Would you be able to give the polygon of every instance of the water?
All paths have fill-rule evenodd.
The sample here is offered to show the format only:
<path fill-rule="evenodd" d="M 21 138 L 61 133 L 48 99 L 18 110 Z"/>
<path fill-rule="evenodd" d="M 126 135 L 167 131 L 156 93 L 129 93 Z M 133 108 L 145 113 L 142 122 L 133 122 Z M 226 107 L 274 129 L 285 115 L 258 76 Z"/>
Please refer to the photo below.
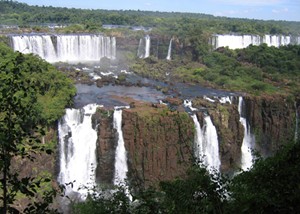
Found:
<path fill-rule="evenodd" d="M 166 58 L 167 60 L 171 60 L 172 44 L 172 39 L 171 39 L 169 44 L 168 53 Z"/>
<path fill-rule="evenodd" d="M 204 155 L 203 148 L 203 135 L 200 124 L 196 115 L 197 114 L 195 114 L 191 115 L 192 118 L 195 126 L 196 134 L 195 132 L 194 147 L 194 154 L 196 158 L 197 161 L 201 161 L 202 160 Z"/>
<path fill-rule="evenodd" d="M 205 123 L 203 128 L 204 140 L 204 145 L 205 161 L 208 167 L 213 168 L 219 170 L 220 168 L 221 163 L 219 155 L 219 146 L 217 132 L 215 126 L 214 126 L 210 117 L 211 116 L 206 116 L 204 119 Z"/>
<path fill-rule="evenodd" d="M 121 186 L 125 187 L 125 192 L 131 201 L 132 200 L 131 195 L 130 195 L 128 186 L 126 183 L 128 169 L 127 158 L 127 154 L 124 141 L 122 129 L 122 108 L 125 108 L 123 107 L 115 107 L 113 118 L 113 126 L 117 131 L 118 137 L 118 141 L 115 153 L 115 163 L 114 167 L 115 167 L 114 181 L 114 185 Z M 129 107 L 124 107 L 127 108 Z"/>
<path fill-rule="evenodd" d="M 144 36 L 146 37 L 140 39 L 138 48 L 138 52 L 137 56 L 140 58 L 146 58 L 150 56 L 150 50 L 151 40 L 149 35 Z"/>
<path fill-rule="evenodd" d="M 243 115 L 242 109 L 243 105 L 243 98 L 241 97 L 239 97 L 238 109 L 240 116 L 240 121 L 244 128 L 244 136 L 241 148 L 241 169 L 244 170 L 248 170 L 251 168 L 253 160 L 252 151 L 251 153 L 252 146 L 254 139 L 253 135 L 250 132 L 250 126 L 248 126 L 246 118 Z"/>
<path fill-rule="evenodd" d="M 209 170 L 213 170 L 214 169 L 219 170 L 220 168 L 221 163 L 219 153 L 219 145 L 217 133 L 215 126 L 213 124 L 211 119 L 209 115 L 204 117 L 204 124 L 202 128 L 201 127 L 196 115 L 192 115 L 192 118 L 194 122 L 196 131 L 195 138 L 194 152 L 197 160 L 201 160 L 207 166 Z"/>
<path fill-rule="evenodd" d="M 216 49 L 220 47 L 224 47 L 228 46 L 231 49 L 236 49 L 245 48 L 249 46 L 250 44 L 253 45 L 259 45 L 263 43 L 265 43 L 269 46 L 274 46 L 276 47 L 285 46 L 292 43 L 299 44 L 299 37 L 294 38 L 294 37 L 289 36 L 277 35 L 265 35 L 262 37 L 258 35 L 214 35 L 211 41 L 212 45 L 213 45 L 214 49 Z"/>
<path fill-rule="evenodd" d="M 125 184 L 125 181 L 127 177 L 128 166 L 127 165 L 127 155 L 124 142 L 122 128 L 122 109 L 115 108 L 114 114 L 113 117 L 113 125 L 115 130 L 116 128 L 118 135 L 118 142 L 115 154 L 115 167 L 114 184 L 117 185 L 121 185 Z"/>
<path fill-rule="evenodd" d="M 148 58 L 150 55 L 150 46 L 151 42 L 150 37 L 148 34 L 145 38 L 146 43 L 145 48 L 145 54 L 144 58 Z"/>
<path fill-rule="evenodd" d="M 137 100 L 150 102 L 155 103 L 159 103 L 159 100 L 163 100 L 165 97 L 162 92 L 156 90 L 148 87 L 137 87 L 115 86 L 111 85 L 105 86 L 100 88 L 95 85 L 76 84 L 77 91 L 76 95 L 74 99 L 74 104 L 76 108 L 80 108 L 90 103 L 94 103 L 101 104 L 108 108 L 116 106 L 128 105 L 129 103 L 122 100 L 125 98 L 131 98 Z"/>
<path fill-rule="evenodd" d="M 35 35 L 15 35 L 11 36 L 13 49 L 16 51 L 19 51 L 23 53 L 31 53 L 39 55 L 42 58 L 51 63 L 62 61 L 63 62 L 93 62 L 100 61 L 101 58 L 106 57 L 110 59 L 116 59 L 116 39 L 113 37 L 108 37 L 100 35 L 43 35 L 37 34 Z"/>
<path fill-rule="evenodd" d="M 73 182 L 72 186 L 67 186 L 66 190 L 66 194 L 69 195 L 73 193 L 78 193 L 81 199 L 85 199 L 89 190 L 95 186 L 95 170 L 97 165 L 96 158 L 96 151 L 97 131 L 92 128 L 92 123 L 91 119 L 93 114 L 98 106 L 94 104 L 89 104 L 80 109 L 66 109 L 66 114 L 59 122 L 58 129 L 59 133 L 60 171 L 58 177 L 58 182 L 61 184 L 65 184 Z"/>

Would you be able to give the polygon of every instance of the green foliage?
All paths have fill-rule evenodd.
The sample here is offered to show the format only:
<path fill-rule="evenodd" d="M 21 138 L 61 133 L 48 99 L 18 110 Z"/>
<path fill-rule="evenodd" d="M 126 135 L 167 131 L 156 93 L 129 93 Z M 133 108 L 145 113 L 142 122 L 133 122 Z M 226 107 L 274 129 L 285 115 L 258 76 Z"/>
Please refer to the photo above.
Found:
<path fill-rule="evenodd" d="M 216 172 L 211 176 L 204 167 L 194 166 L 189 173 L 187 179 L 177 179 L 173 181 L 169 182 L 162 182 L 160 186 L 162 190 L 165 194 L 165 199 L 164 203 L 169 213 L 222 213 L 224 208 L 226 196 L 225 179 L 223 178 Z"/>
<path fill-rule="evenodd" d="M 127 214 L 131 213 L 129 207 L 129 199 L 126 194 L 125 190 L 126 189 L 121 187 L 117 190 L 102 190 L 98 193 L 95 192 L 89 195 L 85 201 L 83 202 L 76 203 L 72 205 L 72 213 L 77 214 L 97 214 L 116 213 Z"/>
<path fill-rule="evenodd" d="M 229 213 L 299 213 L 300 209 L 300 188 L 299 184 L 300 174 L 300 167 L 299 163 L 300 159 L 300 143 L 298 143 L 289 145 L 279 150 L 277 154 L 273 157 L 268 158 L 265 160 L 260 159 L 256 162 L 251 170 L 240 174 L 234 178 L 230 187 L 230 191 L 232 192 L 232 200 L 230 200 Z"/>
<path fill-rule="evenodd" d="M 18 52 L 14 52 L 3 44 L 0 43 L 0 137 L 0 141 L 1 145 L 0 149 L 1 191 L 1 213 L 18 213 L 13 205 L 17 195 L 21 193 L 31 200 L 32 198 L 32 203 L 24 210 L 25 214 L 43 210 L 44 213 L 49 211 L 48 207 L 56 192 L 51 190 L 44 193 L 45 202 L 38 202 L 33 200 L 38 194 L 38 189 L 46 182 L 50 182 L 49 178 L 20 177 L 16 171 L 11 169 L 11 165 L 13 158 L 34 160 L 33 154 L 43 152 L 53 152 L 39 141 L 44 134 L 42 125 L 51 123 L 61 117 L 64 112 L 65 107 L 70 101 L 75 92 L 74 86 L 66 77 L 57 71 L 50 65 L 39 58 L 32 55 L 24 55 Z"/>

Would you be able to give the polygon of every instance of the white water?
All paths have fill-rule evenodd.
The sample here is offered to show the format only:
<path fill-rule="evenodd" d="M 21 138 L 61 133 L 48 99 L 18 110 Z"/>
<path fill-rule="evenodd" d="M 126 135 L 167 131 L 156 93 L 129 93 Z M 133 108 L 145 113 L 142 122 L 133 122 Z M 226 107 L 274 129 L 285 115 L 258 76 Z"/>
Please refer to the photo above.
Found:
<path fill-rule="evenodd" d="M 198 109 L 193 107 L 192 105 L 192 101 L 190 100 L 184 100 L 184 104 L 183 102 L 184 107 L 188 108 L 192 111 L 197 111 Z"/>
<path fill-rule="evenodd" d="M 150 46 L 151 42 L 150 37 L 148 34 L 145 38 L 145 42 L 146 40 L 145 45 L 145 54 L 144 58 L 146 58 L 150 56 Z"/>
<path fill-rule="evenodd" d="M 218 98 L 220 103 L 224 104 L 227 103 L 232 104 L 232 97 L 226 96 L 228 97 L 224 97 Z"/>
<path fill-rule="evenodd" d="M 191 115 L 191 116 L 193 120 L 195 127 L 196 131 L 195 136 L 194 142 L 195 140 L 194 147 L 194 154 L 196 158 L 197 161 L 203 160 L 204 156 L 203 147 L 203 135 L 200 124 L 197 118 L 196 114 Z"/>
<path fill-rule="evenodd" d="M 128 185 L 126 183 L 128 169 L 127 158 L 127 154 L 124 141 L 122 129 L 122 108 L 130 108 L 126 106 L 122 106 L 120 107 L 115 107 L 115 109 L 113 117 L 113 126 L 115 130 L 116 128 L 118 135 L 118 142 L 115 154 L 115 168 L 114 181 L 114 185 L 121 186 L 125 187 L 125 192 L 128 198 L 132 201 L 132 197 L 129 191 Z"/>
<path fill-rule="evenodd" d="M 203 162 L 208 168 L 210 170 L 214 169 L 219 170 L 220 168 L 221 163 L 219 155 L 219 144 L 216 129 L 211 120 L 210 116 L 205 116 L 204 120 L 204 124 L 202 128 L 201 127 L 196 115 L 192 115 L 192 118 L 194 122 L 196 131 L 195 140 L 194 152 L 196 157 L 198 160 L 202 160 Z"/>
<path fill-rule="evenodd" d="M 244 128 L 244 135 L 243 142 L 241 148 L 241 169 L 244 170 L 249 170 L 251 167 L 253 163 L 253 157 L 251 151 L 254 139 L 250 132 L 250 126 L 248 126 L 246 118 L 242 116 L 243 97 L 239 97 L 238 109 L 240 116 L 240 121 Z"/>
<path fill-rule="evenodd" d="M 137 56 L 140 58 L 146 58 L 150 56 L 150 48 L 151 40 L 149 35 L 144 36 L 146 37 L 140 39 L 139 43 Z"/>
<path fill-rule="evenodd" d="M 12 43 L 14 51 L 19 51 L 23 53 L 31 53 L 39 55 L 42 58 L 51 63 L 60 61 L 65 62 L 89 62 L 100 61 L 101 58 L 106 57 L 112 59 L 116 59 L 116 39 L 113 37 L 107 37 L 100 35 L 22 35 L 18 36 L 12 36 Z"/>
<path fill-rule="evenodd" d="M 171 60 L 172 44 L 172 40 L 174 39 L 171 39 L 169 44 L 167 57 L 166 58 L 167 60 Z"/>
<path fill-rule="evenodd" d="M 224 47 L 228 46 L 228 48 L 232 49 L 245 48 L 249 46 L 250 44 L 255 45 L 259 45 L 263 43 L 265 43 L 269 46 L 276 46 L 274 47 L 284 46 L 292 43 L 299 44 L 299 37 L 295 38 L 290 36 L 276 35 L 265 35 L 262 37 L 258 35 L 214 35 L 212 39 L 212 44 L 214 49 L 216 49 L 220 47 Z"/>
<path fill-rule="evenodd" d="M 95 104 L 90 104 L 81 109 L 67 109 L 64 117 L 59 122 L 58 128 L 59 134 L 60 167 L 60 171 L 58 177 L 58 182 L 61 184 L 65 184 L 73 182 L 73 186 L 67 186 L 66 191 L 67 195 L 73 192 L 77 192 L 81 195 L 81 199 L 85 199 L 89 190 L 95 186 L 95 170 L 97 165 L 96 158 L 96 150 L 97 132 L 92 127 L 92 123 L 91 119 L 93 114 L 98 106 Z M 80 188 L 84 186 L 85 188 Z"/>
<path fill-rule="evenodd" d="M 117 130 L 118 136 L 118 142 L 115 154 L 115 167 L 114 184 L 117 185 L 123 185 L 127 177 L 128 166 L 127 165 L 127 156 L 123 137 L 122 126 L 122 110 L 120 109 L 115 109 L 113 117 L 113 125 L 116 130 Z"/>

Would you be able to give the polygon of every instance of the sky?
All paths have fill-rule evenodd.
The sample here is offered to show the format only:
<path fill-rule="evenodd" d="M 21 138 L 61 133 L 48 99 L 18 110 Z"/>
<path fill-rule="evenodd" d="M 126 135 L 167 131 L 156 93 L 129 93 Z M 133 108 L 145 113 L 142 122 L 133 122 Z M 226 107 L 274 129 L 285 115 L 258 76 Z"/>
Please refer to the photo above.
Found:
<path fill-rule="evenodd" d="M 18 0 L 18 2 L 22 2 L 31 5 L 62 7 L 92 9 L 124 10 L 142 10 L 153 11 L 176 12 L 186 12 L 210 14 L 210 15 L 243 18 L 267 20 L 277 20 L 300 21 L 300 0 Z"/>

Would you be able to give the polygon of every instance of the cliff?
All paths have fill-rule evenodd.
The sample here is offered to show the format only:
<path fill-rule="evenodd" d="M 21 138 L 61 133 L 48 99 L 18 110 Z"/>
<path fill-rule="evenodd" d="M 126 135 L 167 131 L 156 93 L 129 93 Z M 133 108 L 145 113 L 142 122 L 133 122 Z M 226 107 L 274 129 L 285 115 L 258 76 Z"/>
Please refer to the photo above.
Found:
<path fill-rule="evenodd" d="M 159 181 L 167 180 L 171 180 L 177 177 L 182 177 L 185 175 L 187 168 L 191 165 L 193 157 L 191 148 L 193 143 L 194 126 L 192 121 L 186 112 L 172 112 L 164 106 L 159 105 L 155 106 L 151 106 L 151 104 L 142 104 L 134 108 L 123 110 L 123 130 L 125 145 L 128 152 L 128 157 L 130 169 L 130 177 L 143 186 L 157 185 Z"/>
<path fill-rule="evenodd" d="M 195 129 L 193 121 L 189 114 L 182 107 L 182 101 L 179 99 L 167 99 L 171 102 L 172 107 L 172 111 L 165 105 L 137 102 L 131 103 L 131 109 L 123 109 L 122 124 L 123 135 L 127 153 L 129 169 L 128 174 L 129 181 L 134 184 L 145 187 L 150 186 L 156 186 L 160 181 L 167 180 L 171 180 L 177 177 L 184 177 L 187 170 L 194 161 L 193 149 Z M 293 102 L 290 102 L 281 97 L 254 97 L 246 96 L 244 99 L 244 106 L 243 113 L 247 120 L 252 134 L 255 135 L 254 149 L 263 156 L 269 156 L 284 143 L 290 142 L 294 139 L 295 133 L 295 108 Z M 241 165 L 241 148 L 244 136 L 244 128 L 240 121 L 240 114 L 238 110 L 238 97 L 232 97 L 232 103 L 209 102 L 207 99 L 199 98 L 193 100 L 193 106 L 200 110 L 196 112 L 198 120 L 203 128 L 204 119 L 205 115 L 210 115 L 217 132 L 219 144 L 219 152 L 221 163 L 220 171 L 226 173 L 234 173 Z M 98 109 L 97 113 L 93 116 L 94 120 L 94 127 L 97 123 L 98 136 L 98 156 L 97 181 L 103 184 L 112 184 L 114 172 L 114 159 L 117 140 L 116 132 L 113 128 L 113 112 L 103 109 Z"/>
<path fill-rule="evenodd" d="M 275 150 L 279 149 L 282 144 L 288 143 L 293 141 L 295 136 L 296 117 L 296 113 L 295 104 L 293 100 L 289 100 L 282 96 L 264 96 L 258 97 L 248 96 L 245 97 L 246 111 L 246 117 L 255 135 L 256 139 L 256 149 L 264 156 L 268 156 L 272 154 Z"/>

